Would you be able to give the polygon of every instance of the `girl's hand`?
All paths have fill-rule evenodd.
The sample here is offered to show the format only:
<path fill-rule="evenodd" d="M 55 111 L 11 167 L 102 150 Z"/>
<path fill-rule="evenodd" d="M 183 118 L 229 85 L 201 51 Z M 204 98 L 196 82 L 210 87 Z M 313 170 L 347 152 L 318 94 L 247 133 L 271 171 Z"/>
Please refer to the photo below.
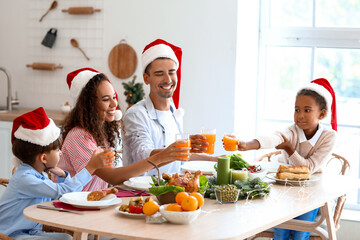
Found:
<path fill-rule="evenodd" d="M 93 174 L 94 171 L 100 168 L 109 167 L 111 167 L 115 158 L 115 154 L 112 150 L 112 148 L 107 148 L 109 149 L 105 149 L 103 152 L 99 152 L 99 150 L 96 150 L 94 151 L 92 156 L 86 167 L 90 174 Z"/>
<path fill-rule="evenodd" d="M 183 158 L 179 158 L 179 156 L 186 157 L 190 156 L 191 154 L 187 152 L 182 152 L 184 151 L 188 151 L 192 149 L 189 147 L 175 147 L 180 144 L 186 143 L 186 141 L 184 140 L 177 140 L 177 141 L 173 143 L 166 148 L 160 152 L 156 154 L 157 158 L 159 159 L 160 163 L 169 163 L 177 160 L 182 161 L 187 161 Z"/>
<path fill-rule="evenodd" d="M 208 147 L 209 143 L 203 140 L 207 140 L 205 139 L 207 138 L 200 134 L 196 134 L 194 135 L 190 135 L 191 145 L 191 152 L 194 153 L 203 153 L 206 149 L 207 151 L 207 145 Z"/>
<path fill-rule="evenodd" d="M 283 143 L 282 143 L 275 147 L 277 149 L 281 149 L 287 152 L 290 157 L 294 152 L 294 150 L 291 144 L 287 138 L 281 133 L 281 135 L 283 139 Z"/>
<path fill-rule="evenodd" d="M 59 177 L 65 178 L 66 176 L 65 172 L 60 168 L 58 167 L 55 167 L 47 169 L 46 170 L 45 172 L 49 173 L 49 172 Z"/>

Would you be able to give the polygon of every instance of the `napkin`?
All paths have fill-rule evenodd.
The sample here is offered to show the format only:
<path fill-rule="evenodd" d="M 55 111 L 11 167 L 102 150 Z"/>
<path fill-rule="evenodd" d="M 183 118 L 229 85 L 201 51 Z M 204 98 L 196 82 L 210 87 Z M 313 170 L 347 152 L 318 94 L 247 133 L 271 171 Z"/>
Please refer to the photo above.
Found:
<path fill-rule="evenodd" d="M 97 211 L 101 209 L 99 208 L 81 208 L 75 207 L 69 204 L 61 202 L 53 202 L 53 205 L 58 208 L 61 208 L 69 210 L 84 211 Z"/>
<path fill-rule="evenodd" d="M 118 191 L 115 195 L 118 197 L 133 197 L 144 196 L 148 196 L 151 194 L 141 191 L 128 190 L 118 189 Z"/>

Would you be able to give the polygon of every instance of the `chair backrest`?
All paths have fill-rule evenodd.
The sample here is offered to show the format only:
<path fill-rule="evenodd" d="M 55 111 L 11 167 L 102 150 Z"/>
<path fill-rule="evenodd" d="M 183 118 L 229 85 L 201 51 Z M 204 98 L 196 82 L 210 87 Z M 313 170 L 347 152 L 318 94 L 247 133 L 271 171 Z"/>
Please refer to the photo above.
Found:
<path fill-rule="evenodd" d="M 0 239 L 3 240 L 14 240 L 14 239 L 2 233 L 0 233 Z"/>
<path fill-rule="evenodd" d="M 9 184 L 9 179 L 0 178 L 0 185 L 5 186 L 3 187 L 7 187 L 7 184 Z"/>

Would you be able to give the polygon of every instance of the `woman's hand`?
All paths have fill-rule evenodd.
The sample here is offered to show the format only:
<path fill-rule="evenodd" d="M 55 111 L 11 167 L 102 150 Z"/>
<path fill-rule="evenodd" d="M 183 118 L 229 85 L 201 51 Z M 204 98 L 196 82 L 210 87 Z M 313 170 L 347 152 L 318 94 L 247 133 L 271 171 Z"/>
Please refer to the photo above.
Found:
<path fill-rule="evenodd" d="M 194 153 L 203 153 L 206 149 L 207 151 L 207 145 L 208 147 L 209 143 L 205 141 L 206 139 L 207 138 L 200 134 L 196 134 L 194 135 L 190 135 L 191 145 L 191 152 Z"/>
<path fill-rule="evenodd" d="M 115 158 L 115 154 L 112 149 L 113 148 L 107 148 L 109 149 L 105 149 L 103 152 L 99 152 L 99 150 L 95 150 L 90 160 L 86 166 L 86 169 L 90 172 L 88 173 L 93 174 L 94 171 L 100 168 L 109 167 L 111 167 Z"/>
<path fill-rule="evenodd" d="M 191 154 L 188 152 L 186 152 L 192 149 L 189 147 L 175 147 L 180 144 L 186 143 L 186 140 L 177 140 L 177 141 L 173 143 L 163 150 L 152 156 L 156 157 L 158 162 L 157 164 L 165 163 L 169 163 L 178 160 L 182 161 L 186 160 L 185 161 L 187 160 L 183 158 L 180 158 L 180 156 L 185 157 L 189 157 Z"/>

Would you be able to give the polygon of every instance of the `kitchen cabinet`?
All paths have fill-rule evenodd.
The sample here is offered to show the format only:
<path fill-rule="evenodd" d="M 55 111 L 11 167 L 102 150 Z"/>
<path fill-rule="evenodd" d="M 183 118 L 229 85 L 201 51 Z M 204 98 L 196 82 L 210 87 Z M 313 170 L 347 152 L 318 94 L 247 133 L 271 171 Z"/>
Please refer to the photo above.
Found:
<path fill-rule="evenodd" d="M 12 156 L 13 158 L 12 149 L 11 138 L 12 122 L 6 121 L 0 121 L 0 178 L 9 178 L 11 177 L 12 165 Z M 0 198 L 6 187 L 0 186 Z"/>

